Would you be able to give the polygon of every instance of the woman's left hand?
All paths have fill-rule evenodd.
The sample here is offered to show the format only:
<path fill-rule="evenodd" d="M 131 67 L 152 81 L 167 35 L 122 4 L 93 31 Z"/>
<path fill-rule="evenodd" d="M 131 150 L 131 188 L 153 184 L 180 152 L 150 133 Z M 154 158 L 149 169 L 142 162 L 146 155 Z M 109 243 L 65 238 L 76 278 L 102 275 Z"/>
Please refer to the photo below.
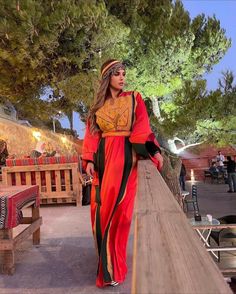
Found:
<path fill-rule="evenodd" d="M 153 156 L 159 163 L 159 170 L 161 170 L 163 165 L 163 157 L 162 156 L 159 152 L 157 153 Z"/>

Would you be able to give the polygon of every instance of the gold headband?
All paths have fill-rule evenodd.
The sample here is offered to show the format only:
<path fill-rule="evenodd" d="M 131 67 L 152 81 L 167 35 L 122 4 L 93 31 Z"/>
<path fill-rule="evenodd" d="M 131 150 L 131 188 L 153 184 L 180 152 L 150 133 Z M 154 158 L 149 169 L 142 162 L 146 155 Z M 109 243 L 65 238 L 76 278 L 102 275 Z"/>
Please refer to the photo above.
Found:
<path fill-rule="evenodd" d="M 110 63 L 103 69 L 101 73 L 102 75 L 103 76 L 110 67 L 116 64 L 121 63 L 120 61 L 116 60 Z"/>

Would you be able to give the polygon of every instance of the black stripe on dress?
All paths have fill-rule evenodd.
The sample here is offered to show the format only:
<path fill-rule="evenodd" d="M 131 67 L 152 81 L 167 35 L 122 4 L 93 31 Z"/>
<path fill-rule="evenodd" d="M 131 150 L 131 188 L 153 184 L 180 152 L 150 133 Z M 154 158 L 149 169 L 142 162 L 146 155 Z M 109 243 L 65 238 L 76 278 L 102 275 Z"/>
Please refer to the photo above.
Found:
<path fill-rule="evenodd" d="M 102 138 L 100 141 L 97 153 L 98 153 L 97 156 L 98 163 L 97 161 L 98 169 L 99 182 L 99 186 L 101 189 L 101 185 L 104 172 L 105 166 L 105 138 Z"/>
<path fill-rule="evenodd" d="M 96 236 L 98 252 L 99 256 L 100 256 L 102 241 L 102 235 L 100 221 L 100 206 L 101 202 L 99 201 L 98 201 L 96 212 Z M 100 199 L 100 190 L 98 186 L 95 187 L 96 191 L 96 199 Z"/>
<path fill-rule="evenodd" d="M 95 187 L 96 191 L 96 196 L 95 200 L 97 204 L 96 215 L 96 236 L 98 251 L 99 256 L 100 256 L 101 250 L 102 240 L 102 236 L 100 220 L 100 215 L 101 197 L 100 193 L 101 189 L 101 185 L 104 172 L 105 152 L 105 140 L 106 139 L 102 138 L 99 144 L 99 145 L 97 153 L 97 163 L 99 182 L 99 186 L 97 186 Z"/>

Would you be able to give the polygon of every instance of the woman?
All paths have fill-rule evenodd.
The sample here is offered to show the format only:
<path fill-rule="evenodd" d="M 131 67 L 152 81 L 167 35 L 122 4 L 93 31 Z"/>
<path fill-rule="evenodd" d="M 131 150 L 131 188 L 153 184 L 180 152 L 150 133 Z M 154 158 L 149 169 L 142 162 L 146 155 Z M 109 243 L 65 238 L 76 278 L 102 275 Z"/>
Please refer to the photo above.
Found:
<path fill-rule="evenodd" d="M 150 157 L 159 169 L 162 167 L 162 158 L 159 147 L 154 135 L 150 129 L 148 117 L 145 106 L 140 94 L 136 92 L 123 92 L 123 88 L 125 83 L 125 68 L 123 64 L 117 60 L 112 59 L 104 63 L 101 69 L 102 78 L 100 86 L 95 102 L 90 111 L 83 146 L 83 163 L 87 174 L 94 177 L 93 180 L 91 196 L 91 214 L 92 228 L 99 258 L 96 285 L 99 287 L 110 285 L 115 286 L 124 281 L 127 272 L 126 257 L 126 249 L 129 231 L 131 222 L 137 183 L 137 155 L 144 157 Z"/>

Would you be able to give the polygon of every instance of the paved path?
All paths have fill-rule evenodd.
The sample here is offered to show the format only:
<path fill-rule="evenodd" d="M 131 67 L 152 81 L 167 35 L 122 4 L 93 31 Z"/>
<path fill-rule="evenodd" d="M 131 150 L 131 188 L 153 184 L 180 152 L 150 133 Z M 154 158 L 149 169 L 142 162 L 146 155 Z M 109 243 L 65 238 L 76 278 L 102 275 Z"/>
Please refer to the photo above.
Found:
<path fill-rule="evenodd" d="M 200 212 L 202 215 L 211 214 L 216 218 L 226 215 L 232 214 L 236 215 L 236 193 L 227 193 L 228 189 L 228 185 L 224 184 L 215 184 L 199 182 L 196 182 L 198 189 L 198 200 Z M 187 185 L 188 190 L 190 191 L 191 182 L 188 180 Z"/>
<path fill-rule="evenodd" d="M 45 207 L 41 207 L 41 214 L 43 217 L 43 224 L 41 228 L 41 245 L 32 247 L 31 240 L 23 242 L 16 254 L 16 273 L 12 276 L 0 276 L 0 293 L 21 294 L 33 293 L 34 294 L 47 294 L 54 293 L 58 294 L 65 293 L 87 293 L 91 294 L 96 293 L 130 293 L 131 285 L 132 249 L 132 242 L 129 241 L 128 260 L 129 271 L 126 282 L 118 287 L 108 287 L 104 290 L 101 290 L 95 286 L 95 278 L 97 263 L 97 258 L 91 233 L 90 222 L 90 214 L 88 206 L 78 208 L 74 206 L 53 206 Z"/>

